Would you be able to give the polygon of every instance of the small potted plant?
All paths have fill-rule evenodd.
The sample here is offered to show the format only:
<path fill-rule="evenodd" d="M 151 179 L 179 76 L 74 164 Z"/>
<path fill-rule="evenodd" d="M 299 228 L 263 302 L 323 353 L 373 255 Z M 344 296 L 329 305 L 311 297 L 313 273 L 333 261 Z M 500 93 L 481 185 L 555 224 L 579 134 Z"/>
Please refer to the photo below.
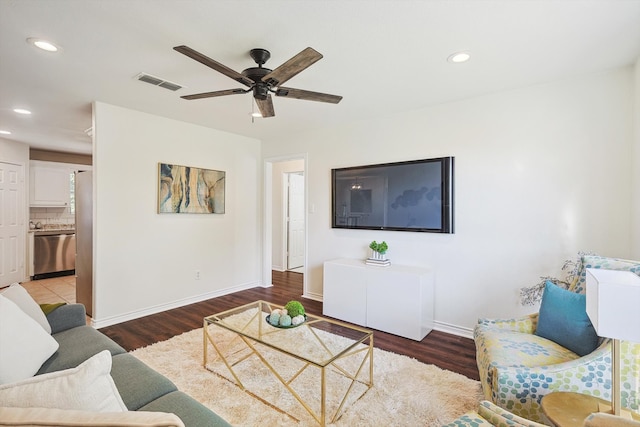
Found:
<path fill-rule="evenodd" d="M 370 243 L 369 247 L 372 251 L 372 258 L 375 259 L 381 259 L 379 260 L 385 259 L 385 255 L 387 250 L 388 250 L 388 246 L 386 242 L 384 241 L 378 244 L 375 240 Z"/>

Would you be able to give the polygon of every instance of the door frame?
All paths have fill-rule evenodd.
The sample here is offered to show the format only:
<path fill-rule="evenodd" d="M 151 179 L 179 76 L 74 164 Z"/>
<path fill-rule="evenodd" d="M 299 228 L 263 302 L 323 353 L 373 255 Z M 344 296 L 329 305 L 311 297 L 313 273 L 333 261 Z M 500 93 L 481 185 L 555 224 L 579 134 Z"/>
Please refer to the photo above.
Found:
<path fill-rule="evenodd" d="M 273 164 L 295 160 L 303 160 L 304 180 L 304 190 L 305 194 L 304 201 L 304 253 L 303 280 L 303 295 L 307 294 L 308 278 L 308 197 L 308 181 L 307 177 L 308 157 L 308 153 L 301 153 L 284 156 L 272 157 L 263 159 L 264 186 L 263 193 L 263 270 L 262 287 L 268 287 L 273 286 L 272 281 L 272 250 L 273 230 L 272 226 L 273 188 Z"/>

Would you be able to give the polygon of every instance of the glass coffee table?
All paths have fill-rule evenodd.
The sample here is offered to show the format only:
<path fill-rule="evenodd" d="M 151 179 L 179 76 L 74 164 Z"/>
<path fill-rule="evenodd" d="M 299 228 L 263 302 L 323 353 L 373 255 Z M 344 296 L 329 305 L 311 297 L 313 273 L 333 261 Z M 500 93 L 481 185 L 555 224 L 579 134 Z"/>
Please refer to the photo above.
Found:
<path fill-rule="evenodd" d="M 373 331 L 365 329 L 334 320 L 308 314 L 304 323 L 294 327 L 276 327 L 268 323 L 266 318 L 274 308 L 282 309 L 283 306 L 261 300 L 203 318 L 203 340 L 204 352 L 203 363 L 206 368 L 224 377 L 209 366 L 215 361 L 223 364 L 233 377 L 231 381 L 254 397 L 295 419 L 291 413 L 278 407 L 276 403 L 267 400 L 268 396 L 258 396 L 242 383 L 250 380 L 249 375 L 243 376 L 239 366 L 251 359 L 257 358 L 320 425 L 334 422 L 344 413 L 345 405 L 352 394 L 362 393 L 355 399 L 361 398 L 373 385 Z M 302 377 L 304 372 L 304 376 L 317 375 L 317 381 L 312 381 L 319 390 L 311 395 L 307 389 L 303 394 L 296 387 L 296 380 Z M 338 383 L 338 377 L 341 386 L 337 401 L 327 402 L 327 389 Z M 209 354 L 210 345 L 214 351 L 210 359 Z M 329 419 L 326 413 L 329 409 L 333 411 Z"/>

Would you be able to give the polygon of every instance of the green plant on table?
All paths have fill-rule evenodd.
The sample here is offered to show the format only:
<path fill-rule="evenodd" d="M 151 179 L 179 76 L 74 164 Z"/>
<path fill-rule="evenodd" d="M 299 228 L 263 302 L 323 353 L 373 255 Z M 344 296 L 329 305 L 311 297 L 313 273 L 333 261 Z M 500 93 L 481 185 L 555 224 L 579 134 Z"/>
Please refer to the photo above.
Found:
<path fill-rule="evenodd" d="M 292 318 L 300 315 L 303 316 L 305 315 L 305 310 L 303 306 L 300 302 L 291 300 L 284 307 L 287 311 L 288 315 Z"/>
<path fill-rule="evenodd" d="M 375 240 L 370 243 L 369 248 L 376 252 L 377 252 L 381 254 L 385 254 L 388 249 L 388 246 L 385 240 L 378 244 Z"/>

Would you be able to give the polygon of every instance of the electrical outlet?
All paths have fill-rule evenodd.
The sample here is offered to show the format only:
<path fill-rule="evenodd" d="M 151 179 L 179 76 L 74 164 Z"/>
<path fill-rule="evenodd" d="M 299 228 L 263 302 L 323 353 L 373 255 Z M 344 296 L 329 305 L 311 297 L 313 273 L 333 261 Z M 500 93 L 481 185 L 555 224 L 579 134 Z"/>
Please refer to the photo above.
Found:
<path fill-rule="evenodd" d="M 201 277 L 200 272 L 201 271 L 197 270 L 195 272 L 195 280 L 200 280 Z"/>

